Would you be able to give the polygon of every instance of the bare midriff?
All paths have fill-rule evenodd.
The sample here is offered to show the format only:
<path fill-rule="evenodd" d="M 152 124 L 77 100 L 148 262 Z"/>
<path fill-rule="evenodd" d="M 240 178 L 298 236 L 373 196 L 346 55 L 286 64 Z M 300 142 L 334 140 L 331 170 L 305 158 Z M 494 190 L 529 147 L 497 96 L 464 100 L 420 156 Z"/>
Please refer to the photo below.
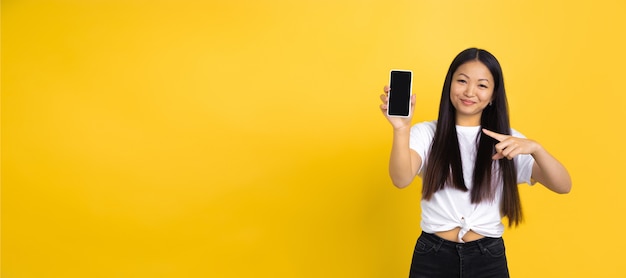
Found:
<path fill-rule="evenodd" d="M 436 232 L 435 234 L 440 237 L 446 240 L 455 242 L 459 242 L 458 237 L 461 228 L 457 226 L 457 228 L 448 231 L 440 232 Z M 474 232 L 474 231 L 470 230 L 462 238 L 464 242 L 469 242 L 484 238 L 485 237 L 481 235 Z"/>

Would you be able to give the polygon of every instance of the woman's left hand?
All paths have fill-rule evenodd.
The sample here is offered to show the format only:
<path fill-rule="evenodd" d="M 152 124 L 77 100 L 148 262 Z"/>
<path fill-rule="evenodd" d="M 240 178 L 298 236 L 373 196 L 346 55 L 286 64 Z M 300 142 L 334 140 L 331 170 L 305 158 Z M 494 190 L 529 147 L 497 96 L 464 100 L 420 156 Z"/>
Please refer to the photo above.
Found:
<path fill-rule="evenodd" d="M 482 130 L 485 134 L 499 141 L 495 146 L 496 154 L 491 157 L 495 160 L 505 158 L 511 160 L 516 156 L 522 154 L 531 154 L 535 160 L 532 170 L 531 180 L 535 180 L 555 192 L 563 194 L 570 192 L 572 185 L 571 178 L 566 168 L 555 158 L 550 154 L 537 142 L 533 140 L 496 133 L 485 129 Z"/>
<path fill-rule="evenodd" d="M 492 158 L 495 160 L 499 159 L 506 158 L 510 160 L 516 156 L 522 154 L 533 154 L 542 147 L 535 141 L 528 139 L 515 137 L 508 135 L 501 134 L 485 129 L 481 129 L 485 134 L 499 141 L 495 146 L 496 152 Z"/>

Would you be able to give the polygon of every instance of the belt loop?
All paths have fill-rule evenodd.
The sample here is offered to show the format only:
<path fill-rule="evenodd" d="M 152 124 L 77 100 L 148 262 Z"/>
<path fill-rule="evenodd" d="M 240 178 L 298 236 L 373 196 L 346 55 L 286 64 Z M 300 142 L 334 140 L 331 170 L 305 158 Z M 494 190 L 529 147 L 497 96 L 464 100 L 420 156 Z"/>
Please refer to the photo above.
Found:
<path fill-rule="evenodd" d="M 482 240 L 477 240 L 476 242 L 480 250 L 481 254 L 483 254 L 484 255 L 486 251 L 486 249 L 483 245 L 483 244 Z"/>
<path fill-rule="evenodd" d="M 443 239 L 438 239 L 438 241 L 437 239 L 438 243 L 434 245 L 434 248 L 435 252 L 438 252 L 442 245 L 443 245 L 444 241 Z"/>

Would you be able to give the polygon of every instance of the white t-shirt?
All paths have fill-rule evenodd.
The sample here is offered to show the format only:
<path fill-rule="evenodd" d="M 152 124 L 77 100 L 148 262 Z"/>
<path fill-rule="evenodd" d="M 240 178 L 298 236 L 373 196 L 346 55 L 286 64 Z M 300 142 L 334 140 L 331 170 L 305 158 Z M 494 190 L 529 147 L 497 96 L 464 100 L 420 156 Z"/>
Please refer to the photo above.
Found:
<path fill-rule="evenodd" d="M 500 207 L 503 183 L 500 179 L 492 178 L 492 182 L 498 182 L 494 201 L 483 201 L 478 204 L 471 204 L 471 190 L 473 183 L 473 174 L 477 149 L 477 143 L 476 138 L 481 130 L 480 126 L 471 127 L 461 126 L 456 126 L 457 134 L 461 156 L 464 181 L 466 186 L 470 190 L 466 192 L 447 186 L 436 192 L 430 200 L 421 199 L 421 227 L 424 232 L 431 233 L 447 231 L 460 227 L 458 239 L 461 243 L 464 235 L 470 230 L 487 237 L 501 237 L 504 231 Z M 436 128 L 436 121 L 418 123 L 413 126 L 410 133 L 410 148 L 416 151 L 423 161 L 422 166 L 418 171 L 419 177 L 423 176 Z M 530 155 L 519 155 L 514 158 L 517 174 L 517 184 L 526 183 L 531 184 L 532 167 L 535 159 Z M 512 136 L 526 138 L 521 134 L 512 129 Z M 495 169 L 491 172 L 495 175 L 498 171 L 499 165 L 495 163 Z"/>

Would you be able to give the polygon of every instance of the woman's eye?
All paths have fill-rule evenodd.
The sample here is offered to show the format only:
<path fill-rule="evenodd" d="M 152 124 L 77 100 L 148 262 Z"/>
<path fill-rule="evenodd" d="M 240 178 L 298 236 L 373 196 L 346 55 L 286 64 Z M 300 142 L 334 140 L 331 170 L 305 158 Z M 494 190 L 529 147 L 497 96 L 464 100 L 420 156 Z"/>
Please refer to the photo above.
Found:
<path fill-rule="evenodd" d="M 488 87 L 488 86 L 484 84 L 481 84 L 478 86 L 484 89 L 487 89 Z"/>
<path fill-rule="evenodd" d="M 465 80 L 460 79 L 456 81 L 459 83 L 463 83 L 463 84 L 467 83 L 466 80 Z"/>

